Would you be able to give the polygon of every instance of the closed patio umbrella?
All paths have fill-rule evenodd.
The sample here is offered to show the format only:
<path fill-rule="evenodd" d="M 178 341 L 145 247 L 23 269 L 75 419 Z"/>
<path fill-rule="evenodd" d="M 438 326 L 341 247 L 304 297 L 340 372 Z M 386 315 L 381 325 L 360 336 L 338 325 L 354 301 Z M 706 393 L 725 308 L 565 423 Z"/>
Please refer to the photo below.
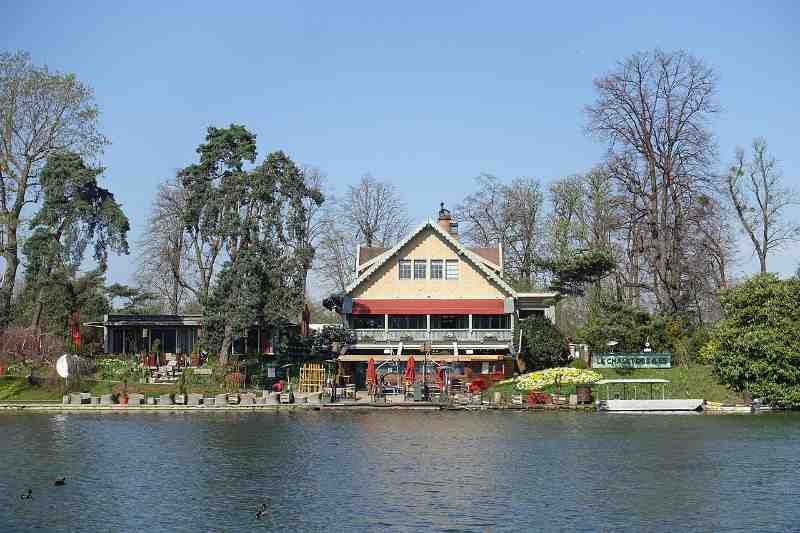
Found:
<path fill-rule="evenodd" d="M 367 382 L 369 393 L 372 397 L 375 393 L 375 389 L 377 384 L 377 377 L 374 358 L 370 358 L 368 361 L 367 374 Z"/>
<path fill-rule="evenodd" d="M 416 379 L 415 368 L 415 361 L 413 356 L 409 356 L 407 361 L 405 370 L 404 375 L 404 381 L 408 383 L 414 383 Z"/>

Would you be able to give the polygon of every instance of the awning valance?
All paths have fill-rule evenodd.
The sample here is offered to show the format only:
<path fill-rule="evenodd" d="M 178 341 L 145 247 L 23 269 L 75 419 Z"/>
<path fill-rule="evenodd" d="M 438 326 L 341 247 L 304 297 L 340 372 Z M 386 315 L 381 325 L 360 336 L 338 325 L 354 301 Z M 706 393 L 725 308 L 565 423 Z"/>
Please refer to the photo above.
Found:
<path fill-rule="evenodd" d="M 360 299 L 353 299 L 352 314 L 358 315 L 379 314 L 401 314 L 405 315 L 414 314 L 504 314 L 504 299 Z"/>

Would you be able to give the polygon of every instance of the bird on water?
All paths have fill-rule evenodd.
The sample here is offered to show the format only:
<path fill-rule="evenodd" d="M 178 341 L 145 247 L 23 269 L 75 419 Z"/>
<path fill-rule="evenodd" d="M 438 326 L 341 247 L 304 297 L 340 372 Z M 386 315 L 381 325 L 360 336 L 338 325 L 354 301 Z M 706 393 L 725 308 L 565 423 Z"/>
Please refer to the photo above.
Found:
<path fill-rule="evenodd" d="M 62 477 L 55 480 L 54 483 L 55 486 L 61 486 L 65 485 L 66 481 L 66 477 Z"/>
<path fill-rule="evenodd" d="M 24 500 L 33 498 L 32 497 L 32 489 L 28 488 L 27 493 L 25 494 L 20 495 L 20 499 Z"/>
<path fill-rule="evenodd" d="M 256 514 L 256 518 L 259 520 L 266 516 L 267 507 L 267 503 L 262 503 L 259 509 Z"/>

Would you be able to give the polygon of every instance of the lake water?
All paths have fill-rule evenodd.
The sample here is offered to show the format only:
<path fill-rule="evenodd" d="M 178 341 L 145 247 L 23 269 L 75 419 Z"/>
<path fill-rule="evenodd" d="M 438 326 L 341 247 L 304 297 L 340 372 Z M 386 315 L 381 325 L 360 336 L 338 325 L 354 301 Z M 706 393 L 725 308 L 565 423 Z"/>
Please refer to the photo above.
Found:
<path fill-rule="evenodd" d="M 316 531 L 678 531 L 785 531 L 800 528 L 800 414 L 747 416 L 609 415 L 575 413 L 455 412 L 297 412 L 265 413 L 0 414 L 0 531 L 247 531 L 251 530 Z M 263 501 L 268 504 L 265 519 L 256 520 L 256 510 Z M 28 487 L 34 491 L 31 501 L 18 498 Z M 66 476 L 66 486 L 53 486 L 54 478 Z"/>

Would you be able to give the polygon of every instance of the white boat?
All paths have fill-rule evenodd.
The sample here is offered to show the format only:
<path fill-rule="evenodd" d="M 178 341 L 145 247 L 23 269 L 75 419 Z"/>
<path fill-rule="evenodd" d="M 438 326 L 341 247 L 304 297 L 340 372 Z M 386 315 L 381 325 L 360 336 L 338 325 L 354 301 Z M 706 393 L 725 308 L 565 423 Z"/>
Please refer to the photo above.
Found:
<path fill-rule="evenodd" d="M 597 408 L 599 411 L 620 412 L 645 412 L 668 411 L 700 411 L 703 407 L 703 399 L 674 399 L 652 400 L 632 400 L 612 399 L 610 400 L 601 400 L 597 402 Z"/>
<path fill-rule="evenodd" d="M 665 399 L 665 385 L 671 383 L 667 380 L 661 379 L 605 379 L 597 382 L 596 385 L 605 386 L 606 399 L 596 401 L 598 411 L 619 412 L 673 412 L 702 411 L 704 399 Z M 656 398 L 654 386 L 659 384 L 661 399 Z M 612 399 L 610 391 L 613 385 L 618 391 L 621 387 L 621 397 L 619 392 L 615 393 Z M 638 392 L 643 392 L 648 398 L 638 398 Z"/>

